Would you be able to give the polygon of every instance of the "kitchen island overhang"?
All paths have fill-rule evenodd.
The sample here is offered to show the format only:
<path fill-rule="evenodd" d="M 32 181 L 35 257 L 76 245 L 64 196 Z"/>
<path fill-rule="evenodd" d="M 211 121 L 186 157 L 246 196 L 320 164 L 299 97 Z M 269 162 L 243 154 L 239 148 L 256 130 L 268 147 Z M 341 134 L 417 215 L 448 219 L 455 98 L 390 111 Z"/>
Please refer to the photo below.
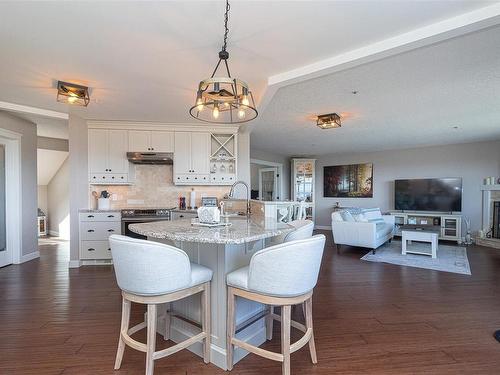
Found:
<path fill-rule="evenodd" d="M 226 311 L 227 307 L 226 286 L 226 275 L 237 269 L 248 265 L 253 254 L 266 246 L 266 240 L 292 231 L 293 227 L 287 224 L 261 218 L 243 217 L 234 217 L 228 220 L 232 225 L 224 227 L 208 227 L 191 225 L 191 219 L 134 224 L 129 227 L 131 231 L 146 236 L 151 240 L 175 246 L 185 251 L 192 262 L 208 267 L 213 270 L 211 294 L 211 319 L 212 325 L 211 362 L 226 371 Z M 200 332 L 200 302 L 197 295 L 158 308 L 158 332 L 175 342 L 180 342 Z M 267 306 L 247 300 L 238 299 L 236 309 L 236 337 L 257 346 L 265 342 L 266 338 L 264 317 Z M 240 348 L 235 348 L 234 363 L 242 359 L 248 352 Z M 168 308 L 171 318 L 170 331 L 166 332 L 164 315 Z M 188 348 L 191 351 L 202 357 L 202 346 L 198 343 Z"/>

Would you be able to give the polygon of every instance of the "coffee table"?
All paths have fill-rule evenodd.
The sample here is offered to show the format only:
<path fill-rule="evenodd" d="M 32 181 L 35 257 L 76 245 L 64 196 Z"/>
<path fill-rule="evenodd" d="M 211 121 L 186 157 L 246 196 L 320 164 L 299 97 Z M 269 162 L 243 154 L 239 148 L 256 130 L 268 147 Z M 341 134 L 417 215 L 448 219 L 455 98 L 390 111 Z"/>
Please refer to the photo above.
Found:
<path fill-rule="evenodd" d="M 424 255 L 429 255 L 433 258 L 437 258 L 438 243 L 438 239 L 440 232 L 440 226 L 412 226 L 406 225 L 401 228 L 402 238 L 402 254 L 405 255 L 408 253 Z M 407 242 L 410 241 L 430 242 L 431 246 L 431 253 L 419 251 L 411 250 L 407 249 Z"/>

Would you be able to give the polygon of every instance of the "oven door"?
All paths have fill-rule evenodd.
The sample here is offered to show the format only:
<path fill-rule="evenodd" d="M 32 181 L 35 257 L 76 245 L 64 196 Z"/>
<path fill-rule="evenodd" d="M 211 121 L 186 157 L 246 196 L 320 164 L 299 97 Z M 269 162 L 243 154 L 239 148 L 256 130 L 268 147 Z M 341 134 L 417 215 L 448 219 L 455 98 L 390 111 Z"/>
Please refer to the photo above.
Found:
<path fill-rule="evenodd" d="M 122 219 L 122 228 L 121 233 L 126 236 L 134 238 L 143 239 L 147 239 L 147 237 L 133 232 L 129 229 L 129 225 L 156 221 L 162 221 L 169 220 L 166 218 L 129 218 L 125 219 Z"/>

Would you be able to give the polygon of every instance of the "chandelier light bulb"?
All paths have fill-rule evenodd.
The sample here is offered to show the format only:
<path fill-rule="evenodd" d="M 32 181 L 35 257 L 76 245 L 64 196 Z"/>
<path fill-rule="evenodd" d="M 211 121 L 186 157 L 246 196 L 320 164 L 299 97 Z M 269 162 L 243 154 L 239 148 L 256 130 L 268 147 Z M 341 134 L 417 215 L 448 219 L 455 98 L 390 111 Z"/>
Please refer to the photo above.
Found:
<path fill-rule="evenodd" d="M 215 106 L 212 113 L 213 118 L 217 119 L 219 116 L 219 110 L 218 106 Z"/>
<path fill-rule="evenodd" d="M 241 108 L 238 112 L 238 117 L 241 119 L 245 118 L 246 114 L 244 110 L 242 109 Z"/>
<path fill-rule="evenodd" d="M 74 96 L 69 96 L 67 99 L 68 103 L 74 103 L 76 102 L 78 98 Z"/>
<path fill-rule="evenodd" d="M 241 103 L 246 106 L 250 105 L 249 104 L 249 100 L 247 95 L 243 95 Z"/>

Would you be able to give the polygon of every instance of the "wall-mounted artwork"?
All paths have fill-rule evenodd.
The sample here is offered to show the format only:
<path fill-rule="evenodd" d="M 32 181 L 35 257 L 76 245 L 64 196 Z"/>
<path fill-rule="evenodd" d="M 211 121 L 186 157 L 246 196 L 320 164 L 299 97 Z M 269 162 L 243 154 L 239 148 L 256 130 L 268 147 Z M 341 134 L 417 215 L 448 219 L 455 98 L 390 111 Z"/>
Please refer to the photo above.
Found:
<path fill-rule="evenodd" d="M 369 198 L 373 197 L 373 163 L 367 163 L 363 164 L 358 164 L 334 166 L 324 166 L 324 197 L 339 197 L 362 198 Z"/>

